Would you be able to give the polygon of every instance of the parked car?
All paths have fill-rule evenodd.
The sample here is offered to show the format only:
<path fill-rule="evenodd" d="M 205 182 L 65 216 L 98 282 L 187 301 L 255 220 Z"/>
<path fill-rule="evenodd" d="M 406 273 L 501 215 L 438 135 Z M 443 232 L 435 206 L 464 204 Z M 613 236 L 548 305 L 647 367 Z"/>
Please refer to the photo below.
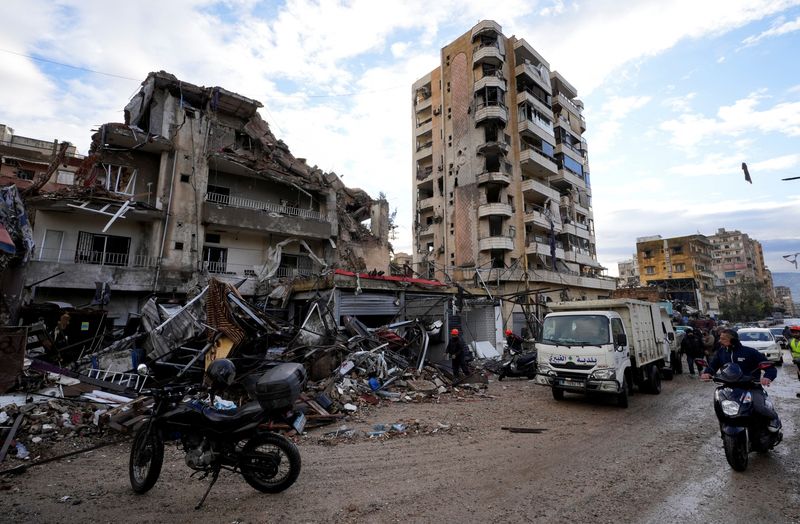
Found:
<path fill-rule="evenodd" d="M 782 349 L 769 329 L 765 328 L 743 328 L 738 331 L 739 338 L 743 346 L 750 347 L 759 351 L 771 361 L 777 363 L 783 363 Z"/>
<path fill-rule="evenodd" d="M 770 327 L 769 330 L 773 335 L 775 339 L 779 344 L 782 349 L 788 349 L 788 343 L 787 339 L 782 335 L 784 327 Z"/>

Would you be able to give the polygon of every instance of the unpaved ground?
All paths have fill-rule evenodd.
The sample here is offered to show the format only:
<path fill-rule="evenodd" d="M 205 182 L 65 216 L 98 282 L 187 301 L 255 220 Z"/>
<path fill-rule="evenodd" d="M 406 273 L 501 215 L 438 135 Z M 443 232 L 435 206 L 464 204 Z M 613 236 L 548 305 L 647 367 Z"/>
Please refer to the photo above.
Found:
<path fill-rule="evenodd" d="M 374 411 L 359 426 L 413 420 L 428 428 L 449 425 L 451 430 L 379 440 L 363 438 L 337 443 L 323 442 L 321 434 L 337 427 L 316 430 L 299 442 L 304 468 L 297 483 L 281 495 L 263 495 L 250 488 L 240 477 L 224 472 L 201 511 L 192 510 L 207 484 L 191 478 L 180 453 L 169 448 L 161 478 L 150 493 L 136 497 L 129 488 L 127 472 L 127 445 L 119 445 L 40 467 L 6 481 L 0 496 L 0 514 L 5 522 L 187 522 L 201 520 L 205 522 L 505 522 L 711 522 L 734 521 L 800 522 L 800 400 L 794 396 L 800 388 L 792 365 L 786 365 L 770 392 L 784 423 L 785 441 L 770 455 L 751 454 L 748 471 L 736 474 L 726 464 L 711 403 L 712 385 L 684 375 L 665 383 L 661 396 L 636 394 L 625 411 L 604 402 L 568 396 L 562 403 L 552 400 L 549 390 L 518 379 L 491 383 L 487 393 L 495 398 L 459 402 L 445 397 L 437 404 L 390 404 Z M 502 426 L 548 428 L 541 434 L 518 434 L 500 430 Z"/>

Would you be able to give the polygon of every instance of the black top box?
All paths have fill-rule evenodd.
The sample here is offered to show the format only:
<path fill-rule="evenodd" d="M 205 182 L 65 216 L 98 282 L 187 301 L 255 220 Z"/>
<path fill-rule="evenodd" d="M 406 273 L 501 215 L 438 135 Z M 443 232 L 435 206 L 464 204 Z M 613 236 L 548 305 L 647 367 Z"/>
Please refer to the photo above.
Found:
<path fill-rule="evenodd" d="M 263 409 L 269 411 L 288 409 L 292 408 L 295 402 L 301 393 L 306 383 L 306 371 L 303 365 L 298 363 L 283 363 L 266 372 L 258 379 L 252 393 Z"/>

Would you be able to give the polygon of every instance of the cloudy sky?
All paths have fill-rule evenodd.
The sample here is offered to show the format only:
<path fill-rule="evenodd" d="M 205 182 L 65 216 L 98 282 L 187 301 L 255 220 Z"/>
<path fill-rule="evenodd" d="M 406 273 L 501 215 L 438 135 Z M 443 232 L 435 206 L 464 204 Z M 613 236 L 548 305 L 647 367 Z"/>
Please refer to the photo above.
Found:
<path fill-rule="evenodd" d="M 439 65 L 439 49 L 485 18 L 501 23 L 505 34 L 524 38 L 576 87 L 584 101 L 599 259 L 615 275 L 617 262 L 634 254 L 636 237 L 650 235 L 712 234 L 720 227 L 743 230 L 762 242 L 772 271 L 797 271 L 781 255 L 800 252 L 800 181 L 780 181 L 800 173 L 800 0 L 622 0 L 470 1 L 294 1 L 282 2 L 187 0 L 116 2 L 88 0 L 1 0 L 0 5 L 0 120 L 25 136 L 72 141 L 85 153 L 93 126 L 123 119 L 122 109 L 149 71 L 166 70 L 189 82 L 209 86 L 218 85 L 263 102 L 262 115 L 297 156 L 342 176 L 346 184 L 386 195 L 400 222 L 394 249 L 410 252 L 412 166 L 411 83 Z M 746 184 L 740 166 L 747 161 L 754 184 Z"/>

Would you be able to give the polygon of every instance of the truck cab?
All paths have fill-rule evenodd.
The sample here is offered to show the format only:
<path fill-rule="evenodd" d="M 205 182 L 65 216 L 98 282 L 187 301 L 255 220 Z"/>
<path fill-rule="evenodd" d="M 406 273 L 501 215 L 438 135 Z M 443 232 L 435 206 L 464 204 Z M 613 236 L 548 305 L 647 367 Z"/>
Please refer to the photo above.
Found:
<path fill-rule="evenodd" d="M 625 371 L 631 364 L 627 336 L 620 315 L 612 311 L 571 311 L 548 314 L 544 321 L 541 341 L 537 343 L 539 373 L 536 379 L 537 383 L 550 386 L 556 399 L 561 399 L 565 390 L 585 393 L 592 392 L 618 395 L 623 392 L 625 399 L 619 402 L 627 402 Z"/>

